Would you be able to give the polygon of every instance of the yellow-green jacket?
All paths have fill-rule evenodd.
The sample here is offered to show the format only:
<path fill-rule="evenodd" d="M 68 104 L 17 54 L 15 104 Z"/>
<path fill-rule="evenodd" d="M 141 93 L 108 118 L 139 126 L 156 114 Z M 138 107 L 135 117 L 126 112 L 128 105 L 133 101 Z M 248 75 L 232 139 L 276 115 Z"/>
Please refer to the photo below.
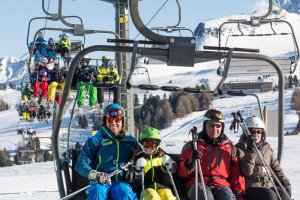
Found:
<path fill-rule="evenodd" d="M 163 167 L 161 161 L 164 154 L 164 152 L 163 151 L 159 149 L 156 153 L 152 154 L 153 155 L 146 154 L 143 152 L 138 153 L 136 160 L 141 157 L 145 158 L 147 162 L 146 166 L 144 168 L 144 174 L 145 172 L 144 179 L 145 189 L 147 188 L 151 188 L 155 190 L 161 189 L 163 188 L 167 188 L 171 189 L 172 185 L 171 180 L 167 172 Z"/>
<path fill-rule="evenodd" d="M 60 47 L 63 46 L 64 46 L 69 49 L 71 48 L 71 43 L 70 39 L 67 39 L 61 38 L 58 43 Z"/>
<path fill-rule="evenodd" d="M 101 65 L 98 70 L 97 72 L 98 72 L 96 77 L 97 81 L 101 83 L 112 84 L 117 84 L 119 83 L 120 77 L 116 68 L 114 67 L 108 67 Z"/>

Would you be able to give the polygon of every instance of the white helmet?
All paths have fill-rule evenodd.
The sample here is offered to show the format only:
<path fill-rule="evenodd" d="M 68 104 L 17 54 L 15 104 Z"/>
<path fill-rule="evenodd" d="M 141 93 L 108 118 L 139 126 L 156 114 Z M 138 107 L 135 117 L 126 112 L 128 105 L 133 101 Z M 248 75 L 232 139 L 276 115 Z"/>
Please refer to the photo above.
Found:
<path fill-rule="evenodd" d="M 56 57 L 58 58 L 55 58 L 53 62 L 55 62 L 53 63 L 59 67 L 57 68 L 60 68 L 64 66 L 64 60 L 60 57 Z"/>
<path fill-rule="evenodd" d="M 33 133 L 33 129 L 31 128 L 29 128 L 28 131 L 29 133 Z"/>
<path fill-rule="evenodd" d="M 248 128 L 259 128 L 264 129 L 265 127 L 264 122 L 258 117 L 254 116 L 252 117 L 248 117 L 245 119 L 245 123 Z"/>

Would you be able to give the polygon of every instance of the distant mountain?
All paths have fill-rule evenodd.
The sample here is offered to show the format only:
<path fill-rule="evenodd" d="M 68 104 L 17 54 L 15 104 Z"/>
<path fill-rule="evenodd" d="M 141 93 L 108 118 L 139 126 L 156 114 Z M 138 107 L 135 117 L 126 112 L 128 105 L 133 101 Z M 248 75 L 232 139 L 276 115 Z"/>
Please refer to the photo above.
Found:
<path fill-rule="evenodd" d="M 0 58 L 0 83 L 7 83 L 12 81 L 18 84 L 20 83 L 23 77 L 27 72 L 26 63 L 26 61 L 19 60 L 18 58 L 14 57 L 2 57 L 4 58 Z"/>
<path fill-rule="evenodd" d="M 246 25 L 234 23 L 223 25 L 221 36 L 221 46 L 225 47 L 235 47 L 259 49 L 260 53 L 271 56 L 279 56 L 296 54 L 295 43 L 292 36 L 292 32 L 287 23 L 272 23 L 272 27 L 269 23 L 258 27 L 253 27 Z M 219 46 L 219 28 L 221 24 L 229 20 L 244 19 L 250 20 L 251 15 L 234 15 L 215 19 L 204 22 L 200 22 L 194 31 L 196 39 L 196 45 L 198 49 L 203 49 L 204 45 L 213 46 Z M 278 15 L 273 16 L 286 21 L 292 25 L 296 36 L 300 34 L 300 15 L 298 14 L 287 12 L 282 12 Z M 297 6 L 300 6 L 300 3 L 296 3 L 296 1 L 289 1 L 282 5 L 289 6 L 291 11 L 292 9 L 296 11 Z M 253 37 L 254 34 L 258 37 Z M 270 35 L 268 37 L 264 34 Z"/>
<path fill-rule="evenodd" d="M 280 7 L 291 13 L 300 13 L 300 4 L 299 0 L 279 0 L 279 5 L 280 3 L 279 7 Z"/>

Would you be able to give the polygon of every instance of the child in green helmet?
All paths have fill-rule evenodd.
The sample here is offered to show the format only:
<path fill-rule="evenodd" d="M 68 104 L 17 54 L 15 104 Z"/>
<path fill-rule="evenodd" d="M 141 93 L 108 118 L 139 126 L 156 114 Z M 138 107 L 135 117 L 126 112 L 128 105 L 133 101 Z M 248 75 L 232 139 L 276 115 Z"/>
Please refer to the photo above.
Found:
<path fill-rule="evenodd" d="M 137 182 L 142 181 L 142 183 L 137 185 L 142 186 L 141 191 L 140 199 L 148 200 L 157 199 L 163 199 L 174 200 L 176 199 L 172 192 L 173 187 L 172 186 L 171 178 L 168 173 L 169 172 L 175 172 L 175 162 L 168 156 L 164 150 L 159 147 L 161 140 L 161 136 L 158 130 L 154 128 L 150 127 L 145 129 L 144 129 L 140 135 L 139 140 L 140 146 L 136 152 L 134 156 L 135 166 L 135 175 Z"/>

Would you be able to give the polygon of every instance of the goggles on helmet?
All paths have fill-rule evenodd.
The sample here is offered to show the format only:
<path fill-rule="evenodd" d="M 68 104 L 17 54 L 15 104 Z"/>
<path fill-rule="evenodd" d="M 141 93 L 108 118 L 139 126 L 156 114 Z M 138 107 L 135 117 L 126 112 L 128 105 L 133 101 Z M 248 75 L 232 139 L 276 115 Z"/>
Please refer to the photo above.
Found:
<path fill-rule="evenodd" d="M 211 120 L 223 120 L 224 118 L 224 116 L 222 112 L 218 110 L 210 109 L 212 110 L 208 110 L 205 114 L 205 117 L 209 118 Z"/>
<path fill-rule="evenodd" d="M 120 121 L 122 121 L 122 118 L 115 117 L 111 118 L 110 117 L 106 117 L 106 122 L 108 123 L 112 123 L 114 120 L 116 124 L 117 123 Z"/>
<path fill-rule="evenodd" d="M 107 118 L 122 118 L 123 116 L 123 110 L 122 110 L 118 108 L 110 108 L 110 109 L 106 111 L 105 116 Z"/>
<path fill-rule="evenodd" d="M 159 142 L 154 140 L 143 140 L 142 143 L 143 147 L 147 149 L 148 148 L 156 148 L 159 144 Z"/>

